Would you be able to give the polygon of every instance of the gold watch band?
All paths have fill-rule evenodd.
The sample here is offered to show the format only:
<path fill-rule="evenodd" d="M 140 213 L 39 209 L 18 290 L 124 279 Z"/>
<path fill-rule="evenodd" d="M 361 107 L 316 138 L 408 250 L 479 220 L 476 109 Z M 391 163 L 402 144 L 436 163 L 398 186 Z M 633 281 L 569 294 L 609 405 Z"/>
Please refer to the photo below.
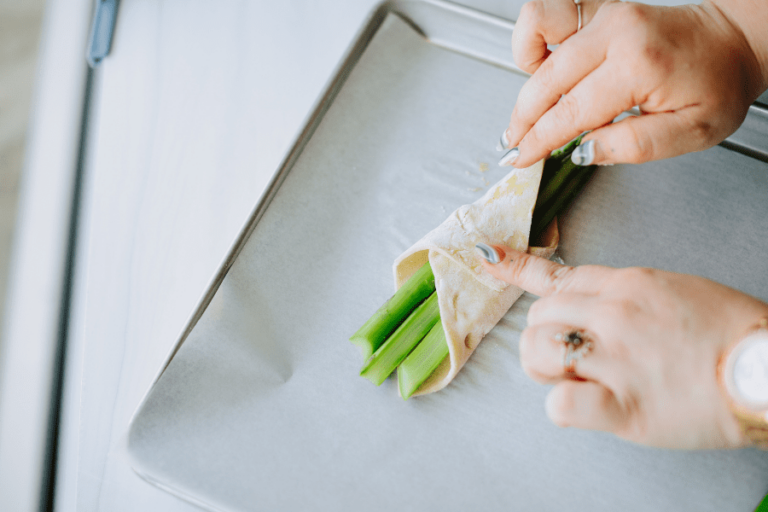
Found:
<path fill-rule="evenodd" d="M 733 402 L 731 409 L 738 421 L 744 435 L 751 443 L 755 447 L 768 451 L 768 422 L 765 418 L 745 410 Z"/>

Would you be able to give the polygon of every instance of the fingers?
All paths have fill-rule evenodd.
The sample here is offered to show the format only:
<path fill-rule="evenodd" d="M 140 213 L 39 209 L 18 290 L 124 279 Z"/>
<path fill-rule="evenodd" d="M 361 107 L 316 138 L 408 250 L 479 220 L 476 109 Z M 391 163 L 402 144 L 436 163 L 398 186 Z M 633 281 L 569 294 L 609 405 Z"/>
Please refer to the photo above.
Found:
<path fill-rule="evenodd" d="M 495 277 L 539 296 L 546 296 L 567 291 L 587 294 L 596 292 L 608 277 L 611 270 L 607 267 L 591 266 L 573 267 L 561 265 L 552 261 L 515 250 L 508 247 L 494 246 L 500 257 L 501 262 L 495 265 L 481 259 L 486 271 Z"/>
<path fill-rule="evenodd" d="M 672 112 L 652 113 L 629 117 L 619 122 L 598 129 L 587 135 L 581 145 L 586 147 L 587 141 L 594 141 L 591 150 L 593 156 L 592 161 L 584 160 L 583 165 L 595 164 L 638 163 L 668 158 L 690 152 L 703 150 L 712 146 L 727 135 L 716 132 L 712 125 L 697 118 L 704 117 L 696 105 Z"/>
<path fill-rule="evenodd" d="M 547 45 L 556 45 L 562 43 L 577 31 L 578 21 L 578 13 L 574 0 L 533 0 L 523 5 L 514 29 L 512 39 L 513 58 L 520 69 L 529 73 L 533 74 L 550 54 Z M 583 31 L 587 26 L 605 0 L 591 0 L 581 4 Z"/>
<path fill-rule="evenodd" d="M 520 69 L 529 73 L 534 73 L 550 54 L 547 45 L 553 45 L 561 43 L 576 31 L 578 21 L 576 8 L 572 0 L 534 0 L 523 5 L 514 29 L 512 39 L 512 51 L 514 60 Z"/>
<path fill-rule="evenodd" d="M 622 431 L 628 419 L 621 405 L 611 391 L 598 383 L 589 381 L 564 380 L 557 384 L 548 394 L 545 406 L 547 414 L 551 421 L 560 427 L 571 427 L 612 432 Z"/>
<path fill-rule="evenodd" d="M 564 335 L 574 330 L 574 327 L 565 324 L 551 323 L 544 325 L 530 326 L 523 330 L 520 340 L 520 359 L 523 370 L 533 380 L 543 384 L 551 384 L 573 377 L 565 372 L 563 358 L 565 351 L 565 341 L 556 339 L 558 334 Z M 601 354 L 594 351 L 597 344 L 593 342 L 593 349 L 587 356 L 577 361 L 575 367 L 576 375 L 581 378 L 593 380 L 600 380 L 598 375 L 601 367 Z M 585 335 L 592 339 L 592 335 L 588 334 Z"/>
<path fill-rule="evenodd" d="M 543 62 L 530 79 L 525 83 L 518 96 L 506 135 L 510 147 L 516 147 L 542 116 L 557 104 L 563 94 L 567 93 L 583 79 L 602 64 L 605 58 L 604 50 L 607 46 L 607 42 L 599 40 L 599 31 L 584 30 L 579 36 L 568 40 Z M 534 153 L 529 154 L 522 145 L 520 149 L 527 161 L 531 159 Z M 569 133 L 573 132 L 577 127 L 570 127 Z M 582 132 L 578 132 L 564 143 Z"/>
<path fill-rule="evenodd" d="M 575 380 L 565 373 L 563 366 L 564 343 L 555 339 L 556 334 L 569 332 L 572 328 L 564 324 L 548 324 L 525 329 L 521 337 L 520 348 L 521 363 L 525 372 L 534 380 L 543 384 L 556 384 L 547 397 L 545 408 L 548 416 L 557 426 L 607 431 L 616 433 L 622 430 L 628 419 L 623 407 L 611 391 L 600 383 L 598 373 L 605 364 L 599 351 L 599 340 L 594 343 L 595 349 L 576 362 L 576 375 L 584 380 Z"/>
<path fill-rule="evenodd" d="M 514 166 L 526 166 L 548 155 L 550 151 L 566 143 L 585 131 L 599 127 L 611 122 L 617 116 L 637 104 L 631 87 L 615 87 L 615 82 L 620 79 L 620 70 L 615 63 L 606 61 L 582 79 L 557 103 L 539 117 L 518 145 L 520 153 Z"/>

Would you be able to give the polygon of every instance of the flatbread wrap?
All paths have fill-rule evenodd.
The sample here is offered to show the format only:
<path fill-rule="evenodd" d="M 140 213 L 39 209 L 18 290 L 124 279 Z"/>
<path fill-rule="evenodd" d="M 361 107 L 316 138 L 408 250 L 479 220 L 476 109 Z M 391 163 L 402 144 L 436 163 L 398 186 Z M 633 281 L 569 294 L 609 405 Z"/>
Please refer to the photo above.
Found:
<path fill-rule="evenodd" d="M 531 222 L 544 165 L 543 160 L 527 168 L 514 170 L 492 187 L 478 200 L 455 210 L 446 220 L 403 253 L 393 262 L 396 290 L 426 262 L 430 262 L 434 274 L 441 319 L 450 354 L 413 395 L 422 395 L 440 390 L 452 380 L 467 361 L 482 339 L 498 322 L 524 291 L 497 279 L 484 271 L 475 249 L 475 244 L 504 245 L 523 251 L 528 250 Z M 550 258 L 556 248 L 559 238 L 556 220 L 552 221 L 542 237 L 545 247 L 530 248 L 531 253 Z"/>

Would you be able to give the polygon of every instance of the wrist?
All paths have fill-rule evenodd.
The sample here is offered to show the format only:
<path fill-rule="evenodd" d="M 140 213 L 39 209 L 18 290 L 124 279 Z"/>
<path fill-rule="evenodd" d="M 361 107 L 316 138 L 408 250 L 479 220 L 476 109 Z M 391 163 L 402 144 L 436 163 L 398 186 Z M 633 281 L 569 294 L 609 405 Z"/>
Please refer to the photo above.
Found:
<path fill-rule="evenodd" d="M 763 0 L 704 0 L 701 7 L 717 16 L 723 18 L 720 22 L 731 26 L 738 37 L 742 39 L 749 54 L 747 58 L 753 62 L 747 64 L 754 69 L 755 82 L 748 87 L 751 101 L 755 99 L 768 88 L 768 32 L 765 28 L 765 20 L 768 15 L 768 4 Z"/>

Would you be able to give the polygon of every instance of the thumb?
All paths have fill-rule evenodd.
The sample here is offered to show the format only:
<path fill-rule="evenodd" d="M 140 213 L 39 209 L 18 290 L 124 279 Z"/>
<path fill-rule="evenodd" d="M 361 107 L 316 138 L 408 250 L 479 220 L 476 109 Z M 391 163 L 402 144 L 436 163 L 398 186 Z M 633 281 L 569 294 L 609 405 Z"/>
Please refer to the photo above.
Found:
<path fill-rule="evenodd" d="M 616 123 L 610 124 L 595 130 L 585 137 L 581 145 L 572 156 L 573 161 L 582 165 L 596 164 L 601 165 L 619 163 L 640 163 L 668 158 L 695 151 L 706 149 L 714 145 L 727 135 L 725 133 L 721 139 L 712 124 L 697 122 L 695 107 L 689 107 L 674 112 L 646 113 L 639 116 L 630 116 Z"/>
<path fill-rule="evenodd" d="M 610 269 L 598 266 L 589 266 L 573 267 L 564 265 L 504 246 L 492 246 L 501 262 L 494 264 L 483 258 L 479 258 L 488 273 L 501 280 L 519 287 L 526 291 L 542 297 L 566 291 L 582 293 L 595 293 L 605 280 Z"/>

